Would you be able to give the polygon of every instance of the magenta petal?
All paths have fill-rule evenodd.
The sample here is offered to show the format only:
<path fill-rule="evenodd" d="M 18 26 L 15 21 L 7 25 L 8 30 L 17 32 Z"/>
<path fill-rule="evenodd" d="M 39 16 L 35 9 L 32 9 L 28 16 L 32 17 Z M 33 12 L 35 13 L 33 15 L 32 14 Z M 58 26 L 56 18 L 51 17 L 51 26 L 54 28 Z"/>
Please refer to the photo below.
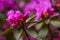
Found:
<path fill-rule="evenodd" d="M 16 11 L 15 16 L 16 18 L 20 18 L 24 16 L 23 15 L 20 11 Z"/>
<path fill-rule="evenodd" d="M 60 36 L 60 31 L 58 34 L 59 38 Z"/>
<path fill-rule="evenodd" d="M 35 21 L 37 21 L 41 18 L 42 12 L 43 11 L 38 9 L 37 13 L 36 11 L 36 16 Z"/>
<path fill-rule="evenodd" d="M 30 11 L 34 10 L 37 5 L 37 3 L 36 2 L 32 0 L 31 3 L 27 4 L 24 10 L 25 11 Z"/>
<path fill-rule="evenodd" d="M 35 21 L 38 21 L 40 19 L 41 15 L 36 15 Z"/>
<path fill-rule="evenodd" d="M 30 11 L 28 11 L 23 15 L 26 17 L 28 17 L 30 15 Z"/>
<path fill-rule="evenodd" d="M 60 38 L 55 38 L 52 40 L 60 40 Z"/>
<path fill-rule="evenodd" d="M 24 20 L 26 20 L 30 15 L 30 11 L 27 11 L 24 15 Z"/>
<path fill-rule="evenodd" d="M 25 4 L 25 2 L 24 1 L 20 1 L 19 3 L 19 7 L 22 8 L 24 8 Z"/>
<path fill-rule="evenodd" d="M 8 8 L 8 10 L 11 9 L 15 9 L 16 10 L 15 4 L 17 7 L 16 1 L 14 0 L 0 0 L 0 11 L 6 11 Z M 18 10 L 18 7 L 17 8 Z"/>
<path fill-rule="evenodd" d="M 8 18 L 5 20 L 11 21 L 9 20 L 14 18 L 14 12 L 15 11 L 12 10 L 8 11 L 8 15 L 7 13 Z"/>
<path fill-rule="evenodd" d="M 12 10 L 8 11 L 8 12 L 7 16 L 14 15 L 14 11 Z"/>
<path fill-rule="evenodd" d="M 0 35 L 0 40 L 6 40 L 6 37 L 2 35 Z"/>
<path fill-rule="evenodd" d="M 4 5 L 2 4 L 0 4 L 0 11 L 3 11 L 4 9 Z"/>

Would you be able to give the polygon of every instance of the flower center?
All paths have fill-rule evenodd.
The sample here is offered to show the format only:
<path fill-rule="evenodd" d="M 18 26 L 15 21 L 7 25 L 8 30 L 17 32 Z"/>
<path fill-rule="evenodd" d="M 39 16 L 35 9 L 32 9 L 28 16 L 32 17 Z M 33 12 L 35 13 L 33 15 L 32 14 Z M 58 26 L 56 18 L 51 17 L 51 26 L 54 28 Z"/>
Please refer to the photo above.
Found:
<path fill-rule="evenodd" d="M 46 19 L 49 15 L 49 13 L 48 12 L 44 12 L 44 16 Z"/>

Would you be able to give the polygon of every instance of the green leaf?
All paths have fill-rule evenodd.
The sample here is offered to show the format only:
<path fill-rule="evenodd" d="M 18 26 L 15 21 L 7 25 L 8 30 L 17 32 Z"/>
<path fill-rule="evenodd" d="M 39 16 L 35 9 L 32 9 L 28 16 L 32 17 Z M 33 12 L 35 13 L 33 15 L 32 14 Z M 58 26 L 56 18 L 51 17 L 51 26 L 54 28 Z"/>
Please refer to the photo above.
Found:
<path fill-rule="evenodd" d="M 38 37 L 43 39 L 44 38 L 47 36 L 48 32 L 48 31 L 47 27 L 45 27 L 41 29 L 38 33 Z"/>
<path fill-rule="evenodd" d="M 39 23 L 38 22 L 35 26 L 36 30 L 39 30 L 42 26 L 43 22 Z"/>
<path fill-rule="evenodd" d="M 44 23 L 49 24 L 50 20 L 51 19 L 48 19 L 44 21 L 46 22 Z"/>
<path fill-rule="evenodd" d="M 52 25 L 56 27 L 60 27 L 60 21 L 56 20 L 52 20 L 51 23 Z"/>
<path fill-rule="evenodd" d="M 2 32 L 1 35 L 7 35 L 12 32 L 15 28 L 8 28 L 8 29 Z"/>
<path fill-rule="evenodd" d="M 36 39 L 40 40 L 42 40 L 44 39 L 38 38 Z"/>
<path fill-rule="evenodd" d="M 35 18 L 35 15 L 34 15 L 30 17 L 26 20 L 26 23 L 30 21 Z"/>
<path fill-rule="evenodd" d="M 37 37 L 37 33 L 35 31 L 31 30 L 27 30 L 27 33 L 33 37 L 36 38 Z"/>
<path fill-rule="evenodd" d="M 21 35 L 22 37 L 23 30 L 21 29 L 20 31 L 16 30 L 14 31 L 14 35 L 16 39 L 16 40 L 20 39 Z"/>
<path fill-rule="evenodd" d="M 30 23 L 28 27 L 29 28 L 30 28 L 36 24 L 38 23 Z"/>

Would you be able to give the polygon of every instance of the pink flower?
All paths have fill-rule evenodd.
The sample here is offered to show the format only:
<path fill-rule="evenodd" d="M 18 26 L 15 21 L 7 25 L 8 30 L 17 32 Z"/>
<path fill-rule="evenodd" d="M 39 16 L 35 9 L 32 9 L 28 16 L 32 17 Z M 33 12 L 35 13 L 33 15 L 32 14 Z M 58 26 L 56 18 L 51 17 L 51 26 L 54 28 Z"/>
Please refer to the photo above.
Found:
<path fill-rule="evenodd" d="M 58 34 L 59 38 L 60 36 L 60 31 Z"/>
<path fill-rule="evenodd" d="M 60 38 L 55 38 L 52 40 L 60 40 Z"/>
<path fill-rule="evenodd" d="M 16 26 L 20 25 L 21 20 L 22 21 L 25 22 L 25 21 L 29 16 L 30 11 L 29 13 L 29 11 L 24 14 L 24 15 L 19 11 L 15 11 L 15 12 L 12 10 L 10 10 L 7 15 L 8 17 L 6 20 L 14 27 L 18 27 Z"/>
<path fill-rule="evenodd" d="M 31 2 L 26 5 L 24 11 L 31 11 L 35 10 L 35 9 L 37 5 L 36 1 L 34 1 L 32 0 Z"/>
<path fill-rule="evenodd" d="M 0 35 L 0 40 L 6 40 L 6 37 L 4 35 Z"/>
<path fill-rule="evenodd" d="M 60 40 L 60 32 L 58 32 L 58 37 L 53 39 L 54 40 Z"/>
<path fill-rule="evenodd" d="M 0 11 L 3 11 L 7 9 L 17 9 L 17 4 L 16 6 L 15 0 L 0 0 Z"/>
<path fill-rule="evenodd" d="M 20 8 L 24 8 L 25 4 L 26 3 L 22 0 L 20 0 L 18 3 L 18 4 Z"/>
<path fill-rule="evenodd" d="M 48 9 L 51 10 L 52 10 L 52 9 L 51 5 L 50 0 L 31 0 L 31 2 L 30 3 L 26 5 L 25 10 L 26 11 L 30 11 L 30 12 L 35 10 L 36 12 L 36 16 L 35 21 L 38 21 L 42 15 L 42 13 L 43 15 L 45 11 L 46 13 Z"/>
<path fill-rule="evenodd" d="M 36 6 L 36 12 L 37 10 L 36 15 L 36 20 L 35 18 L 36 21 L 39 20 L 39 19 L 42 15 L 43 13 L 43 16 L 45 11 L 46 13 L 48 9 L 51 10 L 52 9 L 51 5 L 50 0 L 36 0 L 40 3 Z"/>

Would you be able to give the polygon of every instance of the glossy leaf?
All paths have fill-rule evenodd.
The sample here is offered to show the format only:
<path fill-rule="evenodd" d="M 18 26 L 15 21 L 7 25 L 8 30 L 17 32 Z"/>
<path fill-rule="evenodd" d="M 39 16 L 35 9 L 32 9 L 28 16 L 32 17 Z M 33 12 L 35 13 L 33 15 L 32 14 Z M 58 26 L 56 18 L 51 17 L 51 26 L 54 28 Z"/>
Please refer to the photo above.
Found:
<path fill-rule="evenodd" d="M 30 17 L 26 20 L 26 23 L 30 21 L 35 18 L 35 15 L 34 15 Z"/>
<path fill-rule="evenodd" d="M 27 33 L 33 37 L 36 38 L 37 37 L 37 33 L 35 31 L 31 30 L 27 30 Z"/>
<path fill-rule="evenodd" d="M 1 33 L 0 34 L 3 35 L 7 35 L 12 32 L 15 28 L 8 28 L 8 29 L 4 31 Z"/>
<path fill-rule="evenodd" d="M 29 28 L 35 25 L 36 24 L 38 23 L 32 23 L 28 25 L 28 29 Z"/>
<path fill-rule="evenodd" d="M 46 37 L 48 33 L 48 29 L 45 27 L 41 29 L 38 33 L 38 37 L 43 39 L 44 38 Z"/>
<path fill-rule="evenodd" d="M 40 40 L 42 40 L 44 39 L 38 38 L 36 39 Z"/>
<path fill-rule="evenodd" d="M 48 19 L 44 21 L 46 22 L 44 23 L 49 24 L 50 20 L 51 19 Z"/>
<path fill-rule="evenodd" d="M 20 39 L 21 35 L 22 37 L 23 30 L 21 28 L 20 32 L 17 30 L 14 31 L 14 35 L 16 39 L 16 40 Z"/>
<path fill-rule="evenodd" d="M 51 23 L 52 25 L 56 27 L 60 27 L 60 21 L 56 20 L 52 20 Z"/>
<path fill-rule="evenodd" d="M 42 26 L 43 23 L 41 22 L 42 23 L 37 23 L 35 26 L 36 30 L 39 30 Z"/>

